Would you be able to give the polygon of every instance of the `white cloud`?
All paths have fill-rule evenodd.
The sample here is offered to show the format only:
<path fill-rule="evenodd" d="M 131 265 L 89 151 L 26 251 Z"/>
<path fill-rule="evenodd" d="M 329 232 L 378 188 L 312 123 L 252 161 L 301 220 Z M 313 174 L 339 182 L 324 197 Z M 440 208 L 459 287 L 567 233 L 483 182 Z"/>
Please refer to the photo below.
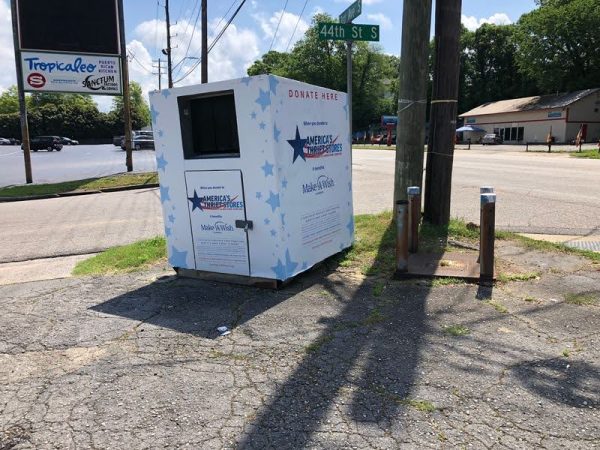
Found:
<path fill-rule="evenodd" d="M 309 27 L 308 23 L 302 19 L 299 20 L 299 16 L 292 13 L 281 11 L 277 11 L 267 18 L 264 14 L 254 14 L 253 17 L 259 24 L 264 36 L 264 40 L 268 41 L 270 46 L 277 29 L 277 34 L 273 46 L 273 50 L 282 51 L 291 49 L 296 42 L 302 38 Z M 279 28 L 277 28 L 279 22 Z"/>
<path fill-rule="evenodd" d="M 0 92 L 6 89 L 12 85 L 16 84 L 16 76 L 12 30 L 12 21 L 9 3 L 7 0 L 0 0 L 0 61 L 3 61 L 3 65 L 0 71 Z"/>
<path fill-rule="evenodd" d="M 393 27 L 391 20 L 387 16 L 382 13 L 377 13 L 375 14 L 367 14 L 367 18 L 372 21 L 376 23 L 374 24 L 378 24 L 384 29 L 392 29 Z"/>
<path fill-rule="evenodd" d="M 511 20 L 506 13 L 496 13 L 488 18 L 481 18 L 477 19 L 476 17 L 472 16 L 461 15 L 461 21 L 464 26 L 470 31 L 474 31 L 482 25 L 486 23 L 498 25 L 505 25 L 512 24 Z"/>

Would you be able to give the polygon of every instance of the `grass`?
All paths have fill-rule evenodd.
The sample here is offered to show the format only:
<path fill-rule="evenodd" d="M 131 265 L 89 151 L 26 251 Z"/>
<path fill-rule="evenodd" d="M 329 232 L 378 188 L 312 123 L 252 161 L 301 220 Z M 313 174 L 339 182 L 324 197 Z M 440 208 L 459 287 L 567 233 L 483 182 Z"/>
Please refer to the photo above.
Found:
<path fill-rule="evenodd" d="M 325 335 L 318 338 L 313 342 L 304 348 L 307 353 L 314 353 L 318 352 L 321 348 L 321 347 L 330 342 L 333 340 L 333 337 L 329 335 Z"/>
<path fill-rule="evenodd" d="M 508 313 L 508 309 L 505 306 L 498 302 L 491 300 L 490 300 L 486 302 L 486 303 L 493 307 L 495 310 L 501 313 Z"/>
<path fill-rule="evenodd" d="M 566 358 L 568 358 L 570 355 L 570 351 L 568 349 L 564 349 L 562 352 L 562 356 Z"/>
<path fill-rule="evenodd" d="M 435 406 L 432 402 L 426 400 L 404 399 L 399 399 L 395 401 L 402 405 L 409 406 L 417 410 L 422 412 L 426 412 L 430 413 L 436 411 L 437 408 Z"/>
<path fill-rule="evenodd" d="M 453 277 L 441 277 L 439 278 L 432 278 L 430 281 L 430 286 L 435 287 L 447 286 L 451 285 L 464 284 L 466 283 L 465 280 Z"/>
<path fill-rule="evenodd" d="M 566 303 L 580 306 L 585 305 L 594 305 L 598 303 L 598 293 L 569 293 L 564 296 Z"/>
<path fill-rule="evenodd" d="M 527 281 L 535 279 L 539 279 L 541 273 L 537 272 L 529 272 L 527 273 L 516 273 L 508 274 L 502 273 L 498 275 L 498 280 L 502 282 L 519 281 Z"/>
<path fill-rule="evenodd" d="M 546 252 L 556 252 L 581 256 L 593 261 L 600 261 L 600 253 L 591 251 L 569 247 L 563 244 L 533 239 L 512 232 L 500 231 L 496 231 L 496 238 L 499 239 L 516 241 L 525 248 L 531 250 L 536 250 Z"/>
<path fill-rule="evenodd" d="M 526 296 L 524 299 L 525 302 L 534 302 L 538 300 L 534 297 L 530 296 Z"/>
<path fill-rule="evenodd" d="M 147 240 L 141 241 L 128 245 L 111 248 L 95 256 L 78 263 L 73 270 L 73 275 L 100 275 L 141 270 L 165 258 L 166 258 L 166 246 L 165 239 L 161 237 L 157 237 Z"/>
<path fill-rule="evenodd" d="M 47 195 L 52 195 L 71 192 L 97 191 L 102 189 L 106 189 L 130 186 L 135 185 L 149 185 L 158 183 L 158 177 L 156 172 L 149 172 L 147 173 L 130 173 L 113 175 L 105 177 L 87 179 L 58 183 L 44 184 L 33 184 L 0 188 L 0 197 L 25 197 Z"/>
<path fill-rule="evenodd" d="M 444 326 L 443 329 L 444 333 L 455 337 L 464 336 L 468 335 L 471 332 L 469 328 L 465 326 L 461 325 L 451 325 L 449 326 Z"/>
<path fill-rule="evenodd" d="M 595 159 L 600 159 L 600 151 L 599 151 L 595 149 L 592 149 L 588 150 L 583 150 L 580 152 L 573 152 L 569 155 L 572 157 L 580 158 Z"/>
<path fill-rule="evenodd" d="M 382 294 L 385 288 L 385 284 L 382 282 L 378 282 L 373 286 L 372 293 L 374 297 L 380 297 Z"/>
<path fill-rule="evenodd" d="M 364 325 L 371 326 L 378 324 L 386 320 L 386 316 L 377 308 L 372 309 L 367 317 L 363 322 Z"/>

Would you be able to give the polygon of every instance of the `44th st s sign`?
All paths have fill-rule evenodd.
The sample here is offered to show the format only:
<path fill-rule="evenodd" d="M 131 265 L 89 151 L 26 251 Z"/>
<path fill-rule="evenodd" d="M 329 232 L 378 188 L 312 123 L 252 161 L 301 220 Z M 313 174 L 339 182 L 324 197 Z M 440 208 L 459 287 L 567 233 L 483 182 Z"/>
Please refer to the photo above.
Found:
<path fill-rule="evenodd" d="M 355 24 L 329 23 L 318 23 L 319 35 L 319 40 L 334 40 L 357 41 L 379 41 L 379 25 Z"/>

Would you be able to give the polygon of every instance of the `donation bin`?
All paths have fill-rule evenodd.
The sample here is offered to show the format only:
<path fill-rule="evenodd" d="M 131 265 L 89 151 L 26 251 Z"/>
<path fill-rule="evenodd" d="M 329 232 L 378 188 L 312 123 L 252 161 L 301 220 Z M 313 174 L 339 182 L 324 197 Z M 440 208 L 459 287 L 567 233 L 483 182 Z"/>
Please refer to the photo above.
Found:
<path fill-rule="evenodd" d="M 351 173 L 351 146 L 349 129 L 347 95 L 343 93 L 271 75 L 250 77 L 152 92 L 150 98 L 160 190 L 170 265 L 180 272 L 197 271 L 246 277 L 261 280 L 284 281 L 352 245 L 354 232 Z"/>

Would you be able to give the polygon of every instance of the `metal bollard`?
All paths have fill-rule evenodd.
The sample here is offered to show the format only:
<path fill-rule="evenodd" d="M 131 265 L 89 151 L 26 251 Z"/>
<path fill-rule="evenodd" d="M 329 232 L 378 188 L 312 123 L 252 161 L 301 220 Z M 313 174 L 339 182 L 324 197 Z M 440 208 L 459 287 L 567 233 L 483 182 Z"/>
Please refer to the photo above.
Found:
<path fill-rule="evenodd" d="M 408 272 L 408 201 L 404 200 L 400 200 L 396 202 L 396 272 Z"/>
<path fill-rule="evenodd" d="M 494 191 L 494 187 L 490 186 L 481 186 L 480 189 L 480 194 L 492 193 L 493 195 Z"/>
<path fill-rule="evenodd" d="M 493 280 L 494 270 L 494 253 L 495 231 L 495 216 L 496 194 L 490 193 L 484 193 L 480 195 L 481 204 L 480 215 L 480 281 L 489 282 Z"/>
<path fill-rule="evenodd" d="M 412 186 L 407 188 L 408 204 L 408 253 L 416 253 L 418 250 L 419 227 L 421 216 L 421 191 L 419 186 Z"/>

